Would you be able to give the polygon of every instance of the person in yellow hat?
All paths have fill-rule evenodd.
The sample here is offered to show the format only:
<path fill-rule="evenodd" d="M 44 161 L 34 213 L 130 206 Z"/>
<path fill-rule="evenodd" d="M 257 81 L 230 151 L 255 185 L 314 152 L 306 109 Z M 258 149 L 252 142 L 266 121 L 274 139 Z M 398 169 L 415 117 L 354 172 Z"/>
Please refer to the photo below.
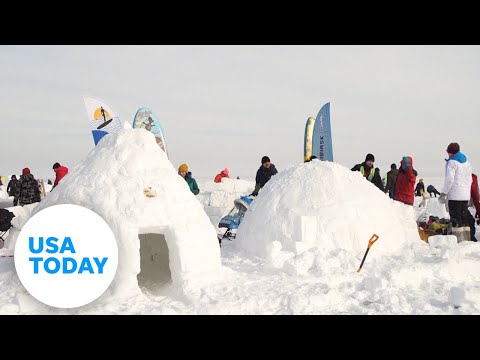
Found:
<path fill-rule="evenodd" d="M 191 172 L 189 172 L 188 165 L 184 163 L 179 166 L 178 170 L 178 174 L 184 178 L 193 194 L 196 195 L 200 192 L 196 181 L 192 176 Z"/>

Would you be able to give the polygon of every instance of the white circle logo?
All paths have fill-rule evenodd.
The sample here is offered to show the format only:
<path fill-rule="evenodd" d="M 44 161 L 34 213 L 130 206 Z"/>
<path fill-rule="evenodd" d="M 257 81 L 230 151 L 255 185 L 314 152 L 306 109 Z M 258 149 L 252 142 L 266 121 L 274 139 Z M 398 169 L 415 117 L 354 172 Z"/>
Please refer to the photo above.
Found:
<path fill-rule="evenodd" d="M 51 306 L 61 308 L 72 308 L 86 305 L 99 297 L 109 286 L 113 279 L 116 272 L 118 261 L 118 247 L 113 233 L 108 224 L 98 215 L 89 209 L 76 205 L 62 204 L 49 207 L 35 214 L 23 227 L 17 239 L 14 256 L 15 265 L 18 276 L 26 290 L 39 301 Z"/>

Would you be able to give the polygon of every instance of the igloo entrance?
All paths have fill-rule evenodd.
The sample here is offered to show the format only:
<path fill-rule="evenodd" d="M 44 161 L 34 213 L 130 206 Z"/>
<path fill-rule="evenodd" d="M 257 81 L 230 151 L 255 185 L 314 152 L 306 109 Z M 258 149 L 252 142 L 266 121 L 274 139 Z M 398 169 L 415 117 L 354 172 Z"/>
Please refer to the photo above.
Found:
<path fill-rule="evenodd" d="M 150 291 L 158 289 L 167 284 L 171 283 L 172 279 L 169 263 L 169 251 L 164 234 L 158 233 L 147 233 L 145 234 L 139 234 L 140 246 L 140 272 L 137 276 L 139 286 Z"/>

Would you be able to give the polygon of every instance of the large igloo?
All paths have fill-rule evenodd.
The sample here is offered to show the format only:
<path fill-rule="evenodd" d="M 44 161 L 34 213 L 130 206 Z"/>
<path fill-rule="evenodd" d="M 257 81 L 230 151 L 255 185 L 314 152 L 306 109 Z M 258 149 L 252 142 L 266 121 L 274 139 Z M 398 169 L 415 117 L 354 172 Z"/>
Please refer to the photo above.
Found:
<path fill-rule="evenodd" d="M 121 295 L 140 291 L 140 288 L 158 289 L 167 283 L 184 288 L 190 285 L 196 286 L 208 283 L 218 278 L 221 270 L 220 251 L 215 229 L 197 198 L 193 195 L 184 179 L 179 176 L 165 154 L 156 143 L 153 134 L 143 129 L 126 129 L 104 137 L 82 162 L 63 178 L 59 185 L 34 209 L 32 216 L 43 209 L 58 204 L 75 204 L 91 209 L 99 215 L 108 223 L 114 234 L 117 241 L 119 252 L 117 272 L 110 288 L 112 294 Z M 144 194 L 144 189 L 149 187 L 157 194 L 150 198 Z"/>
<path fill-rule="evenodd" d="M 354 172 L 340 164 L 316 160 L 289 167 L 271 178 L 252 203 L 237 232 L 236 245 L 255 255 L 266 258 L 274 256 L 280 251 L 298 254 L 314 247 L 328 249 L 348 249 L 360 252 L 365 251 L 370 238 L 375 234 L 379 236 L 371 256 L 393 252 L 409 242 L 421 241 L 418 234 L 413 207 L 394 201 L 367 180 L 358 172 Z"/>

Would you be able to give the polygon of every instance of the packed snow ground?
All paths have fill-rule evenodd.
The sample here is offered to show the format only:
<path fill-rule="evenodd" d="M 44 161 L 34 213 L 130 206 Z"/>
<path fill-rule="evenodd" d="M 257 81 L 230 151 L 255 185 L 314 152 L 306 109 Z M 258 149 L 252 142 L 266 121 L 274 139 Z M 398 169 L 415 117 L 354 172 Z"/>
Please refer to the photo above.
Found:
<path fill-rule="evenodd" d="M 417 196 L 413 207 L 393 202 L 357 174 L 337 164 L 327 164 L 318 161 L 307 164 L 300 164 L 284 169 L 269 182 L 254 201 L 242 224 L 248 226 L 239 231 L 239 238 L 232 241 L 224 240 L 220 253 L 222 266 L 220 280 L 199 288 L 186 290 L 173 285 L 160 287 L 142 288 L 143 293 L 129 293 L 117 298 L 108 291 L 93 303 L 77 309 L 57 309 L 41 304 L 26 292 L 16 275 L 13 258 L 0 258 L 0 314 L 480 314 L 480 244 L 471 242 L 457 243 L 455 237 L 445 236 L 430 238 L 430 244 L 420 240 L 417 233 L 405 230 L 397 218 L 401 218 L 409 230 L 421 214 L 444 217 L 445 209 L 436 198 L 429 199 L 425 207 L 419 205 L 422 199 Z M 212 179 L 197 179 L 201 190 L 198 199 L 218 232 L 218 219 L 233 207 L 233 198 L 251 193 L 254 180 L 225 180 L 220 184 L 214 184 Z M 372 231 L 379 232 L 380 239 L 373 245 L 361 271 L 357 272 Z M 335 227 L 341 232 L 347 225 L 356 228 L 354 232 L 344 232 L 341 241 L 324 241 L 325 237 L 333 236 Z M 317 187 L 323 180 L 322 175 L 328 173 L 333 202 L 328 203 L 328 193 Z M 35 205 L 20 209 L 14 207 L 20 217 L 28 217 Z M 425 184 L 441 188 L 442 178 L 425 179 Z M 312 237 L 303 233 L 314 225 L 317 236 Z M 263 243 L 260 250 L 249 243 L 254 236 L 257 243 Z M 270 238 L 271 226 L 282 229 Z M 331 211 L 327 224 L 321 221 Z M 305 199 L 305 191 L 310 195 L 311 199 Z M 311 177 L 305 176 L 308 172 L 316 175 Z M 368 224 L 368 216 L 373 216 L 372 221 Z M 385 223 L 385 227 L 372 226 Z M 309 246 L 296 246 L 304 242 Z M 307 217 L 302 226 L 302 217 Z"/>
<path fill-rule="evenodd" d="M 0 263 L 0 313 L 5 314 L 480 314 L 480 281 L 479 268 L 480 260 L 480 247 L 476 244 L 467 242 L 440 245 L 438 249 L 423 243 L 417 243 L 399 254 L 374 259 L 368 257 L 360 274 L 356 271 L 363 255 L 352 251 L 340 250 L 322 251 L 316 248 L 287 263 L 293 268 L 305 267 L 303 273 L 292 273 L 283 269 L 273 269 L 266 266 L 266 261 L 247 255 L 237 248 L 234 242 L 227 243 L 222 248 L 223 280 L 194 293 L 185 294 L 174 289 L 163 290 L 161 296 L 152 292 L 139 296 L 114 301 L 103 298 L 81 308 L 68 310 L 55 309 L 39 303 L 24 292 L 14 270 L 13 259 L 3 259 Z"/>

